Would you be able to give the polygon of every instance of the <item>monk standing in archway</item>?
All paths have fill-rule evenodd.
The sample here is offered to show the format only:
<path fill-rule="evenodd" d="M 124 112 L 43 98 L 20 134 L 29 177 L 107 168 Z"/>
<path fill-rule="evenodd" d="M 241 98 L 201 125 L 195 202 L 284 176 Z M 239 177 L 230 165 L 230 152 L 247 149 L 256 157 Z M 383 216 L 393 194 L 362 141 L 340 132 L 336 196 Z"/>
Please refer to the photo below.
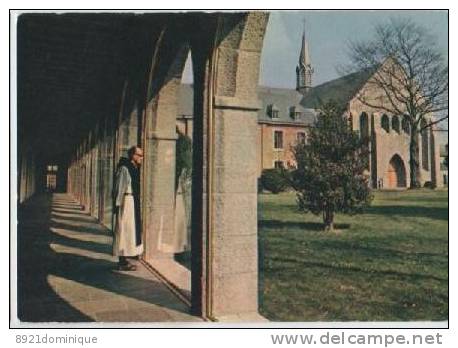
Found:
<path fill-rule="evenodd" d="M 118 269 L 122 271 L 132 271 L 136 270 L 136 266 L 128 261 L 128 258 L 135 258 L 143 252 L 143 246 L 141 238 L 141 226 L 140 193 L 140 168 L 143 158 L 143 150 L 137 146 L 133 146 L 128 151 L 128 160 L 120 161 L 117 172 L 114 190 L 115 212 L 115 220 L 113 246 L 113 255 L 119 257 Z"/>

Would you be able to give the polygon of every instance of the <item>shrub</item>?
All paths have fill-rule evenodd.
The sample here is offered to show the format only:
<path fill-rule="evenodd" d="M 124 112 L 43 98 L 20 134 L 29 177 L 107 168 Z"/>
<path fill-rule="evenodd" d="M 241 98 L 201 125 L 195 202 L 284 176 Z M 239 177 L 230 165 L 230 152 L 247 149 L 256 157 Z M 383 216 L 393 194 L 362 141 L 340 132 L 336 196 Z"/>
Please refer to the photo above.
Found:
<path fill-rule="evenodd" d="M 283 171 L 279 169 L 274 168 L 272 169 L 267 169 L 263 170 L 262 174 L 260 179 L 262 188 L 275 194 L 286 191 L 289 185 L 286 179 L 283 174 Z"/>
<path fill-rule="evenodd" d="M 431 182 L 433 181 L 427 181 L 424 183 L 424 187 L 426 188 L 433 189 L 435 188 L 435 185 Z"/>

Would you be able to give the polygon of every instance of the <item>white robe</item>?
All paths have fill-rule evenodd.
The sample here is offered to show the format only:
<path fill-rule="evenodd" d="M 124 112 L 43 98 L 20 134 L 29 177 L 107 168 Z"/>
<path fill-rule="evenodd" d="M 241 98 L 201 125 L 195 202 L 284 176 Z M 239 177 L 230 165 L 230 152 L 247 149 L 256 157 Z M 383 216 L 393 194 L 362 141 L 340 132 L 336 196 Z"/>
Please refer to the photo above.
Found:
<path fill-rule="evenodd" d="M 134 202 L 134 198 L 132 194 L 131 178 L 128 170 L 125 166 L 121 166 L 117 173 L 115 185 L 115 204 L 118 211 L 115 217 L 115 222 L 113 244 L 113 256 L 136 256 L 143 253 L 143 244 L 136 245 L 135 211 Z"/>

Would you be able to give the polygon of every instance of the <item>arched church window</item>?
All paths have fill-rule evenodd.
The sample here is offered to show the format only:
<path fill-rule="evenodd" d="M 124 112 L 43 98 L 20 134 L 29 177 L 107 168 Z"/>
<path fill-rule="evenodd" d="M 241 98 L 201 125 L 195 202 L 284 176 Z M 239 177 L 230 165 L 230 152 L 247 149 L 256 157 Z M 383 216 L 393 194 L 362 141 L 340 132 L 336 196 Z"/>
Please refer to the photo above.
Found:
<path fill-rule="evenodd" d="M 367 113 L 363 112 L 362 112 L 359 119 L 360 123 L 360 131 L 361 139 L 367 139 L 369 136 L 369 122 Z"/>
<path fill-rule="evenodd" d="M 387 132 L 391 131 L 390 130 L 390 124 L 389 117 L 385 114 L 384 113 L 381 119 L 381 127 Z"/>
<path fill-rule="evenodd" d="M 410 124 L 408 119 L 405 115 L 402 119 L 402 128 L 403 132 L 409 135 L 410 133 Z"/>
<path fill-rule="evenodd" d="M 398 133 L 400 133 L 400 126 L 399 117 L 395 115 L 395 116 L 392 117 L 392 129 Z"/>

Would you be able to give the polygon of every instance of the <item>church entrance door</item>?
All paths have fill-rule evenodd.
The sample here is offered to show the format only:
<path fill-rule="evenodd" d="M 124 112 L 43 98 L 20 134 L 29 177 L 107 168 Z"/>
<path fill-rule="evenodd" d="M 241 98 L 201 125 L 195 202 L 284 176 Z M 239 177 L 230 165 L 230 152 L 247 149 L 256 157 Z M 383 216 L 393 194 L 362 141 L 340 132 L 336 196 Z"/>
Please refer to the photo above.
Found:
<path fill-rule="evenodd" d="M 406 173 L 403 161 L 398 155 L 392 157 L 389 163 L 387 173 L 388 184 L 388 188 L 401 188 L 406 187 Z"/>

